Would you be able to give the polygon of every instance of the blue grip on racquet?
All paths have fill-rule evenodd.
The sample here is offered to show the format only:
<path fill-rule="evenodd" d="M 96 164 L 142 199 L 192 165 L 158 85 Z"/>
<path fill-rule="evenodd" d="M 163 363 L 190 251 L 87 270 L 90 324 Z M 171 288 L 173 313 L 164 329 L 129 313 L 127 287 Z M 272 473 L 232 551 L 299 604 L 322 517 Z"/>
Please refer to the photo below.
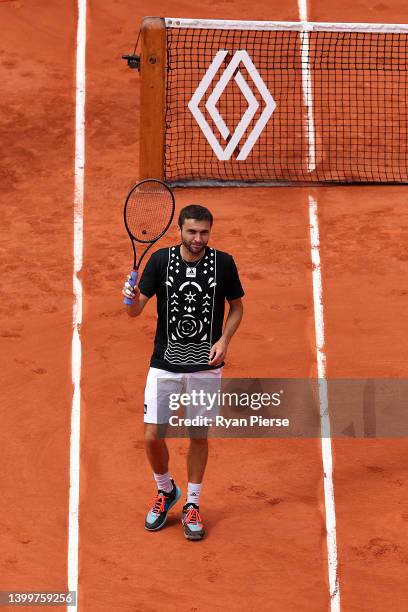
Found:
<path fill-rule="evenodd" d="M 135 287 L 137 280 L 138 276 L 138 272 L 137 270 L 133 270 L 130 275 L 129 284 L 133 287 Z M 124 304 L 128 305 L 132 305 L 133 301 L 132 299 L 125 297 L 123 301 Z"/>

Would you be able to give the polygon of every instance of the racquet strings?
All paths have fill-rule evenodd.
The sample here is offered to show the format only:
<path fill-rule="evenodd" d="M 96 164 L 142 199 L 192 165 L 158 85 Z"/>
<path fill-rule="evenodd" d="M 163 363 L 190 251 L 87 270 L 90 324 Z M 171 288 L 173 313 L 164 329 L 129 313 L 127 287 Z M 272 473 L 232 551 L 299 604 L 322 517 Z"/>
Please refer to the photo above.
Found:
<path fill-rule="evenodd" d="M 148 181 L 137 186 L 131 194 L 126 206 L 126 221 L 130 232 L 137 241 L 144 242 L 150 242 L 156 240 L 167 227 L 172 216 L 173 212 L 173 200 L 171 192 L 166 186 L 154 181 Z"/>

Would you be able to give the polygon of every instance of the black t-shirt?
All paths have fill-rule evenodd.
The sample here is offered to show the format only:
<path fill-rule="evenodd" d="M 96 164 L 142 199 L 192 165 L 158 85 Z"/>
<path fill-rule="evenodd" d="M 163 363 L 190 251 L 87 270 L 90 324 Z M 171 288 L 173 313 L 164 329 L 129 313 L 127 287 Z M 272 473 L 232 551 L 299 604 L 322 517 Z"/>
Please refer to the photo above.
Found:
<path fill-rule="evenodd" d="M 244 295 L 235 263 L 231 255 L 206 246 L 205 254 L 199 262 L 192 262 L 190 266 L 181 257 L 179 245 L 160 249 L 152 254 L 144 270 L 139 283 L 140 292 L 147 297 L 157 296 L 157 326 L 153 353 L 150 366 L 174 372 L 192 372 L 213 369 L 220 366 L 208 366 L 210 348 L 222 335 L 225 299 L 234 300 Z"/>

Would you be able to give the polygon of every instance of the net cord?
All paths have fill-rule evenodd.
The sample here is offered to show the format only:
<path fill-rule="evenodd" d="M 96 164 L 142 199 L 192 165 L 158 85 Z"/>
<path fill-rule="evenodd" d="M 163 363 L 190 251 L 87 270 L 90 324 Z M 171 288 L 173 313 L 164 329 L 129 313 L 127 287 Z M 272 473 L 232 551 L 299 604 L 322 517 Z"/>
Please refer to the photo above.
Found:
<path fill-rule="evenodd" d="M 172 18 L 165 18 L 165 24 L 167 28 L 206 29 L 231 30 L 239 30 L 282 31 L 315 32 L 320 31 L 325 32 L 359 32 L 382 33 L 408 33 L 408 24 L 389 24 L 367 23 L 341 23 L 319 22 L 290 22 L 268 21 L 250 21 L 191 19 Z"/>

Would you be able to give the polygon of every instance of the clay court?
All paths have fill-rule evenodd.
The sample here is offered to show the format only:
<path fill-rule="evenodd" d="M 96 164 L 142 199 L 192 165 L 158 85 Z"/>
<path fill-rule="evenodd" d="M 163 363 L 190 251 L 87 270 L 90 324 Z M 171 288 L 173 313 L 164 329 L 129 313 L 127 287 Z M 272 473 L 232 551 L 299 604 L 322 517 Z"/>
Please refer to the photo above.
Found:
<path fill-rule="evenodd" d="M 331 609 L 321 439 L 212 439 L 201 507 L 209 536 L 199 543 L 184 540 L 176 510 L 163 531 L 150 534 L 143 529 L 144 517 L 155 487 L 143 448 L 143 391 L 155 329 L 154 299 L 140 319 L 127 319 L 120 294 L 132 259 L 122 217 L 124 197 L 139 177 L 139 77 L 120 58 L 133 49 L 141 19 L 147 14 L 197 18 L 299 21 L 297 2 L 226 0 L 145 4 L 128 0 L 93 0 L 87 4 L 86 129 L 83 286 L 81 426 L 78 609 L 85 612 L 208 612 L 212 610 L 272 610 L 276 612 L 323 612 Z M 1 88 L 2 184 L 0 317 L 2 402 L 1 452 L 0 587 L 2 591 L 66 591 L 68 587 L 69 482 L 72 393 L 71 373 L 75 121 L 76 2 L 12 0 L 0 2 L 1 40 L 0 44 Z M 407 378 L 408 216 L 406 185 L 312 186 L 284 187 L 176 189 L 177 210 L 193 200 L 210 207 L 215 217 L 211 244 L 234 255 L 245 291 L 245 317 L 228 351 L 227 377 L 308 378 L 317 376 L 316 342 L 308 198 L 314 197 L 318 209 L 325 334 L 326 373 L 328 378 Z M 364 438 L 332 439 L 333 475 L 341 610 L 348 612 L 405 612 L 408 608 L 408 498 L 407 439 Z M 311 1 L 308 8 L 309 21 L 406 23 L 406 5 L 401 0 Z M 173 472 L 185 493 L 187 440 L 170 440 Z M 176 241 L 175 224 L 161 246 Z"/>

